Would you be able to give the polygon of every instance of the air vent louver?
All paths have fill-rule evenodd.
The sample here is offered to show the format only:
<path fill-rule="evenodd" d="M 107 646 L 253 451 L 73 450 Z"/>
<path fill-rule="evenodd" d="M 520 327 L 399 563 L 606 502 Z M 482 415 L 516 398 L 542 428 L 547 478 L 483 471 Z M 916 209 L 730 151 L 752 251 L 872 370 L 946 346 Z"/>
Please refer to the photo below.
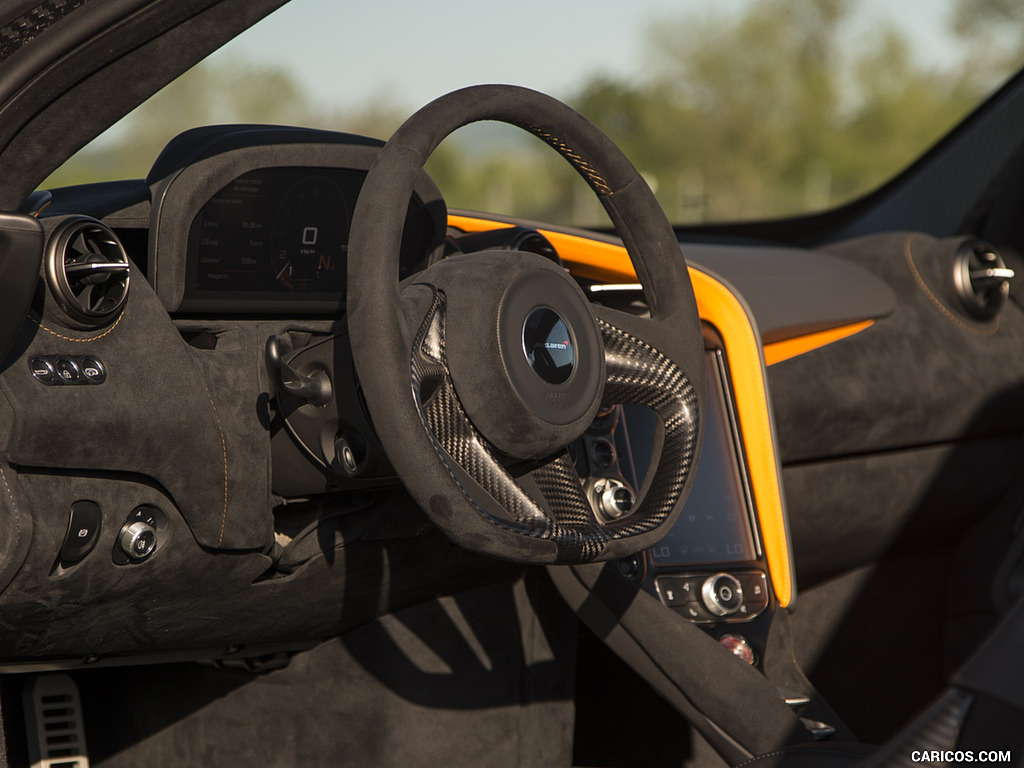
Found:
<path fill-rule="evenodd" d="M 127 298 L 129 286 L 129 263 L 124 248 L 114 233 L 99 221 L 86 217 L 74 217 L 61 222 L 51 235 L 48 245 L 46 267 L 47 282 L 61 309 L 75 322 L 93 326 L 100 326 L 115 316 L 122 308 Z"/>
<path fill-rule="evenodd" d="M 995 317 L 1004 305 L 1009 292 L 1009 282 L 1014 276 L 1014 271 L 1007 268 L 1003 260 L 993 247 L 983 241 L 973 240 L 963 244 L 957 253 L 954 264 L 954 283 L 957 295 L 966 311 L 973 317 L 980 320 L 987 320 Z"/>

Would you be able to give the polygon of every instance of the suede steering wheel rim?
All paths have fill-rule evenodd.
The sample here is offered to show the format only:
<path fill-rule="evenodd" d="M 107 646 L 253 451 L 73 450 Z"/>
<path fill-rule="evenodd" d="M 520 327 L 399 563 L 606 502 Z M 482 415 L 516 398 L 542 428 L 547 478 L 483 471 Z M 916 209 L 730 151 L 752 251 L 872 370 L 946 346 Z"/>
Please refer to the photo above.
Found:
<path fill-rule="evenodd" d="M 522 87 L 493 85 L 467 88 L 436 99 L 407 120 L 382 150 L 366 177 L 352 219 L 348 259 L 348 327 L 354 362 L 374 427 L 399 477 L 433 522 L 458 544 L 474 551 L 526 564 L 578 563 L 622 557 L 653 545 L 671 528 L 689 491 L 701 444 L 704 383 L 703 338 L 687 268 L 673 231 L 647 184 L 614 143 L 589 121 L 559 101 Z M 445 259 L 399 285 L 398 266 L 403 227 L 416 176 L 441 140 L 459 127 L 485 119 L 513 124 L 542 139 L 569 161 L 599 196 L 630 256 L 650 308 L 650 317 L 641 317 L 590 304 L 577 284 L 553 263 L 533 254 L 493 251 Z M 654 408 L 660 421 L 649 470 L 632 513 L 613 521 L 596 518 L 565 448 L 585 431 L 602 405 L 636 403 Z"/>

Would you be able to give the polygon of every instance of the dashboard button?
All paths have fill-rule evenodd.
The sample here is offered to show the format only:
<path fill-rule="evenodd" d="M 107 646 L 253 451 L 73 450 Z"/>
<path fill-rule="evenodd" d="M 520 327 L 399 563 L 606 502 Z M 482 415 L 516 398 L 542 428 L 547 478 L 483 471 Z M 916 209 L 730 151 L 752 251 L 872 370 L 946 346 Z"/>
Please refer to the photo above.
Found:
<path fill-rule="evenodd" d="M 669 577 L 661 577 L 657 579 L 657 587 L 664 603 L 670 607 L 678 607 L 699 600 L 701 577 Z"/>
<path fill-rule="evenodd" d="M 80 500 L 72 504 L 68 528 L 60 552 L 60 559 L 66 563 L 73 563 L 82 559 L 91 552 L 97 543 L 102 525 L 102 511 L 98 504 L 92 501 Z"/>
<path fill-rule="evenodd" d="M 56 374 L 53 364 L 46 360 L 41 358 L 32 358 L 29 363 L 31 372 L 34 378 L 44 384 L 50 385 L 54 383 Z"/>
<path fill-rule="evenodd" d="M 700 602 L 691 602 L 679 607 L 676 607 L 676 611 L 680 613 L 686 618 L 692 621 L 699 622 L 706 622 L 715 621 L 716 617 L 709 613 Z"/>
<path fill-rule="evenodd" d="M 80 369 L 85 380 L 92 384 L 102 384 L 106 379 L 106 373 L 105 368 L 99 360 L 93 357 L 83 357 L 80 361 Z"/>
<path fill-rule="evenodd" d="M 70 384 L 77 384 L 81 378 L 81 371 L 77 363 L 69 358 L 61 357 L 56 362 L 56 371 L 58 379 L 65 383 Z"/>
<path fill-rule="evenodd" d="M 749 573 L 747 574 L 740 574 L 737 576 L 743 588 L 744 602 L 751 613 L 757 613 L 768 605 L 767 582 L 764 573 Z"/>

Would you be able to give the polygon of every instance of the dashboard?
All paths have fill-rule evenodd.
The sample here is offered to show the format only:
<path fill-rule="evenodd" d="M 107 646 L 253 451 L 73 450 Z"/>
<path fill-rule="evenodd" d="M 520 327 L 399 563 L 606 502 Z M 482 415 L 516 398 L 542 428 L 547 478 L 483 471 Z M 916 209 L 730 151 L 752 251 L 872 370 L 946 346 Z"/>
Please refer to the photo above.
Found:
<path fill-rule="evenodd" d="M 17 347 L 29 360 L 91 359 L 104 366 L 100 386 L 45 385 L 29 365 L 0 373 L 0 386 L 17 412 L 32 414 L 32 431 L 17 434 L 10 460 L 32 471 L 22 482 L 54 509 L 85 509 L 102 521 L 92 527 L 100 543 L 79 559 L 62 559 L 65 533 L 76 525 L 75 519 L 51 524 L 4 595 L 11 622 L 19 621 L 19 597 L 47 588 L 51 572 L 59 574 L 58 588 L 85 605 L 93 591 L 161 596 L 154 574 L 177 574 L 174 588 L 196 602 L 196 621 L 146 618 L 150 649 L 234 645 L 239 632 L 270 642 L 342 632 L 349 621 L 363 620 L 379 608 L 379 595 L 355 587 L 354 574 L 367 568 L 374 584 L 382 548 L 397 563 L 415 552 L 428 566 L 415 581 L 395 583 L 392 606 L 417 600 L 451 578 L 476 580 L 485 565 L 445 544 L 420 550 L 427 527 L 421 512 L 404 497 L 367 412 L 350 352 L 345 318 L 348 225 L 367 168 L 382 144 L 368 138 L 294 128 L 223 126 L 197 129 L 172 140 L 144 181 L 56 190 L 39 220 L 52 253 L 46 269 L 79 264 L 83 241 L 62 234 L 70 225 L 109 228 L 109 237 L 92 240 L 111 250 L 105 267 L 133 276 L 121 311 L 90 323 L 74 323 L 46 300 L 32 310 L 37 322 Z M 690 274 L 704 326 L 707 442 L 687 511 L 659 545 L 621 563 L 622 573 L 685 618 L 716 634 L 739 632 L 749 638 L 754 658 L 763 655 L 763 635 L 775 607 L 790 604 L 794 594 L 787 522 L 759 337 L 750 309 L 719 273 L 729 276 L 749 273 L 745 250 L 700 244 L 689 250 Z M 419 174 L 406 218 L 398 275 L 407 276 L 460 250 L 472 253 L 494 248 L 530 250 L 564 265 L 592 300 L 611 304 L 614 297 L 640 315 L 645 310 L 638 290 L 590 290 L 632 282 L 628 255 L 616 239 L 599 234 L 536 227 L 530 223 L 450 212 L 427 174 Z M 628 405 L 601 412 L 576 448 L 577 475 L 598 514 L 643 496 L 651 446 L 659 438 L 652 413 Z M 866 286 L 860 306 L 822 300 L 818 324 L 885 311 L 886 294 L 871 276 L 827 254 L 773 251 L 773 263 L 796 265 L 790 274 L 837 287 Z M 99 657 L 135 652 L 138 619 L 124 615 L 122 628 L 111 635 L 97 624 L 82 639 Z M 792 318 L 785 295 L 777 309 L 765 303 L 779 292 L 744 291 L 761 318 L 777 318 L 759 331 L 785 335 Z M 333 596 L 353 607 L 340 621 L 288 597 L 302 588 Z M 82 638 L 71 638 L 56 629 L 36 653 L 0 647 L 0 656 L 67 657 Z M 229 620 L 212 636 L 200 616 L 221 611 L 226 593 L 242 621 Z M 126 555 L 117 534 L 133 525 L 135 539 L 147 543 L 145 558 Z M 275 605 L 278 614 L 257 625 L 250 623 L 256 605 Z M 311 381 L 330 382 L 330 396 L 314 399 Z M 348 558 L 343 574 L 334 567 L 335 547 Z M 503 571 L 488 560 L 487 577 L 500 578 Z M 224 579 L 208 583 L 204 573 L 219 569 Z M 138 451 L 159 436 L 160 450 Z M 445 568 L 429 565 L 443 549 Z M 127 272 L 113 252 L 121 247 Z M 236 566 L 217 556 L 234 553 Z"/>

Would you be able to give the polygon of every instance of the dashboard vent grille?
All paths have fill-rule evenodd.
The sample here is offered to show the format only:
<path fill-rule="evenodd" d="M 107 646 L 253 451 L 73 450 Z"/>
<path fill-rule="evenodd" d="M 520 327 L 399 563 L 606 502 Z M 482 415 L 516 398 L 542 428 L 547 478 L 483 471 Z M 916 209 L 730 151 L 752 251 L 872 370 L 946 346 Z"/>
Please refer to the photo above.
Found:
<path fill-rule="evenodd" d="M 64 221 L 52 232 L 47 249 L 46 274 L 50 289 L 62 310 L 74 321 L 91 326 L 99 326 L 114 317 L 123 307 L 128 295 L 130 270 L 127 254 L 117 237 L 107 226 L 96 220 L 86 217 L 74 217 Z"/>

